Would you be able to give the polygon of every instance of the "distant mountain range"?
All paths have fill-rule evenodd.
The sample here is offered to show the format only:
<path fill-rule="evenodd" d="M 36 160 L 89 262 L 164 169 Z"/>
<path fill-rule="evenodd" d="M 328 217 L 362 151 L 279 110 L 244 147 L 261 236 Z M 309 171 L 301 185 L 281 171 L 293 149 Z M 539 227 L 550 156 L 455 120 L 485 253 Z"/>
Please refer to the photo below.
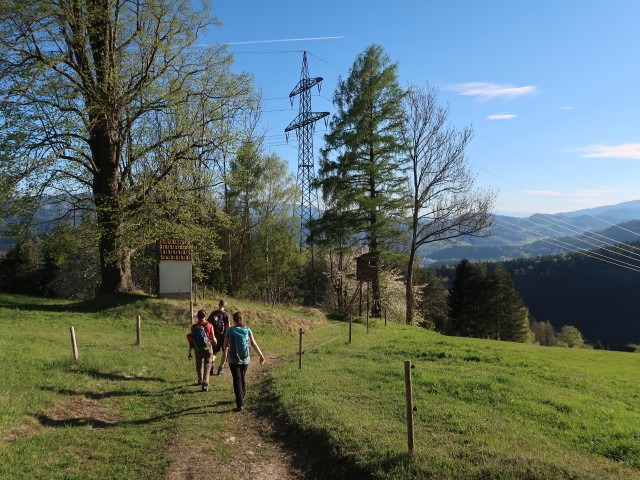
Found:
<path fill-rule="evenodd" d="M 457 263 L 463 258 L 475 261 L 492 261 L 552 255 L 583 249 L 588 250 L 617 243 L 640 240 L 640 199 L 614 205 L 554 214 L 535 214 L 525 218 L 502 215 L 495 215 L 493 235 L 485 238 L 466 238 L 459 241 L 454 246 L 437 243 L 426 246 L 418 251 L 423 264 L 444 265 Z"/>

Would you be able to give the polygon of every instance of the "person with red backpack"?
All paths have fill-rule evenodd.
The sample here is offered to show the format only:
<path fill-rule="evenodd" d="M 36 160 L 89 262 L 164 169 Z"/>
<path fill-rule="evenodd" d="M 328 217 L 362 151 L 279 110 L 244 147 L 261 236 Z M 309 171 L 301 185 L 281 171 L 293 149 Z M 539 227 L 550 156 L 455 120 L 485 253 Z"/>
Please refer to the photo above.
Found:
<path fill-rule="evenodd" d="M 254 339 L 252 331 L 244 325 L 242 312 L 234 312 L 233 317 L 234 325 L 225 331 L 223 353 L 221 364 L 222 366 L 228 360 L 233 379 L 233 385 L 237 408 L 234 410 L 241 411 L 244 407 L 244 399 L 246 391 L 245 375 L 250 361 L 249 353 L 252 346 L 259 355 L 261 365 L 265 364 L 265 358 L 260 348 Z"/>
<path fill-rule="evenodd" d="M 217 343 L 213 348 L 213 355 L 211 365 L 211 370 L 210 374 L 214 375 L 214 366 L 216 355 L 221 349 L 224 341 L 224 335 L 230 324 L 230 320 L 229 313 L 226 311 L 227 301 L 220 299 L 218 309 L 210 314 L 207 321 L 212 324 Z M 216 374 L 219 375 L 224 374 L 223 364 L 221 363 Z"/>
<path fill-rule="evenodd" d="M 202 391 L 208 391 L 210 372 L 212 366 L 213 348 L 217 345 L 217 341 L 213 331 L 213 326 L 205 320 L 207 313 L 203 310 L 199 310 L 197 313 L 198 322 L 191 326 L 191 330 L 187 337 L 189 344 L 188 360 L 192 360 L 192 350 L 195 350 L 195 358 L 196 370 L 198 378 L 198 384 L 201 385 Z"/>

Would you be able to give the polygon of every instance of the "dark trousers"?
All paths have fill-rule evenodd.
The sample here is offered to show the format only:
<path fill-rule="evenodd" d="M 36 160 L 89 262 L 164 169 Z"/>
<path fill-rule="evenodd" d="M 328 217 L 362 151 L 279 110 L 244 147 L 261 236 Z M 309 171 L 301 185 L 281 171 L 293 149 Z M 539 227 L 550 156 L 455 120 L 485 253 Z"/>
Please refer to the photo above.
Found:
<path fill-rule="evenodd" d="M 210 347 L 208 350 L 195 350 L 195 362 L 196 370 L 198 378 L 198 383 L 208 386 L 209 383 L 210 371 L 212 367 L 212 351 Z"/>
<path fill-rule="evenodd" d="M 229 364 L 233 379 L 233 385 L 236 401 L 237 407 L 242 407 L 244 404 L 244 398 L 246 391 L 245 376 L 248 366 L 247 364 Z"/>

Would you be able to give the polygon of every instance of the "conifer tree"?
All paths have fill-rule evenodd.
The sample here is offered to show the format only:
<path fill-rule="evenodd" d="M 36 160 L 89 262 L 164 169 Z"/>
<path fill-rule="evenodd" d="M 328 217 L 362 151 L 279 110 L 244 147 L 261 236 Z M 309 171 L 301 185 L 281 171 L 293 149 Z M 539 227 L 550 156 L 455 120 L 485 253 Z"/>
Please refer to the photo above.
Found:
<path fill-rule="evenodd" d="M 422 288 L 423 298 L 421 305 L 421 311 L 425 326 L 433 328 L 440 332 L 449 333 L 450 328 L 449 321 L 447 300 L 448 292 L 443 279 L 436 274 L 432 268 L 427 268 L 419 271 L 421 274 L 417 281 L 425 286 Z"/>
<path fill-rule="evenodd" d="M 460 336 L 481 337 L 485 336 L 486 330 L 484 323 L 484 311 L 483 299 L 486 293 L 487 282 L 486 275 L 486 266 L 482 264 L 472 264 L 468 259 L 463 259 L 457 266 L 454 280 L 448 298 L 449 314 L 451 322 L 452 333 Z"/>
<path fill-rule="evenodd" d="M 379 254 L 388 249 L 389 245 L 400 237 L 399 221 L 406 206 L 404 167 L 401 153 L 403 149 L 400 139 L 400 129 L 403 117 L 402 110 L 403 91 L 398 84 L 397 64 L 391 62 L 389 57 L 380 45 L 371 45 L 357 57 L 346 79 L 340 79 L 333 98 L 337 110 L 332 119 L 329 133 L 325 136 L 326 146 L 322 148 L 318 183 L 321 188 L 325 205 L 325 212 L 321 219 L 310 224 L 312 239 L 335 243 L 355 239 L 367 246 L 370 253 Z M 380 291 L 379 278 L 374 278 L 371 287 L 373 302 L 372 315 L 380 314 Z"/>
<path fill-rule="evenodd" d="M 498 340 L 524 342 L 528 340 L 529 323 L 527 310 L 509 275 L 501 264 L 498 264 L 493 271 L 489 280 L 488 294 L 486 300 L 485 334 L 484 336 Z"/>

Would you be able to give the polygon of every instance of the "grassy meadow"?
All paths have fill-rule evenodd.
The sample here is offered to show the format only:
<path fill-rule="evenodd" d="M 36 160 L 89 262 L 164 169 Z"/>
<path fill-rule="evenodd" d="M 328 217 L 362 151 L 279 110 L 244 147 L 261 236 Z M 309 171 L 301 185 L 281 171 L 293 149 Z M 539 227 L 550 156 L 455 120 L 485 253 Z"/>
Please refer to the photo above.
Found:
<path fill-rule="evenodd" d="M 194 361 L 186 359 L 188 350 L 185 336 L 189 327 L 188 303 L 132 296 L 113 303 L 88 302 L 78 303 L 0 294 L 0 479 L 161 479 L 166 477 L 177 444 L 200 448 L 204 437 L 209 436 L 210 451 L 214 452 L 235 406 L 230 375 L 212 379 L 210 391 L 204 393 L 195 384 Z M 292 356 L 297 346 L 297 335 L 287 331 L 295 321 L 305 328 L 327 322 L 317 311 L 269 309 L 258 304 L 232 302 L 232 307 L 248 312 L 247 320 L 259 342 Z M 73 362 L 69 326 L 75 326 L 80 361 Z M 136 345 L 135 319 L 141 316 L 141 346 Z M 212 299 L 197 306 L 210 312 L 215 303 Z"/>
<path fill-rule="evenodd" d="M 348 324 L 327 320 L 317 311 L 298 308 L 269 308 L 249 302 L 231 301 L 231 310 L 245 310 L 251 328 L 273 367 L 261 386 L 250 391 L 249 408 L 277 417 L 285 436 L 298 439 L 316 465 L 307 478 L 456 479 L 640 479 L 640 354 L 548 348 L 502 342 L 446 337 L 411 326 L 372 324 L 368 335 L 363 324 L 354 324 L 352 344 L 348 344 Z M 115 302 L 69 302 L 0 294 L 0 479 L 166 479 L 178 445 L 196 445 L 209 435 L 212 455 L 234 407 L 229 374 L 203 394 L 195 385 L 193 362 L 187 360 L 186 334 L 189 324 L 186 303 L 133 296 Z M 416 365 L 412 371 L 415 412 L 415 456 L 407 456 L 404 372 L 404 359 Z M 79 347 L 79 362 L 73 362 L 68 328 L 74 325 Z M 297 368 L 298 328 L 305 328 L 302 370 Z M 142 316 L 142 346 L 136 346 L 135 316 Z M 198 305 L 210 311 L 214 300 Z"/>

